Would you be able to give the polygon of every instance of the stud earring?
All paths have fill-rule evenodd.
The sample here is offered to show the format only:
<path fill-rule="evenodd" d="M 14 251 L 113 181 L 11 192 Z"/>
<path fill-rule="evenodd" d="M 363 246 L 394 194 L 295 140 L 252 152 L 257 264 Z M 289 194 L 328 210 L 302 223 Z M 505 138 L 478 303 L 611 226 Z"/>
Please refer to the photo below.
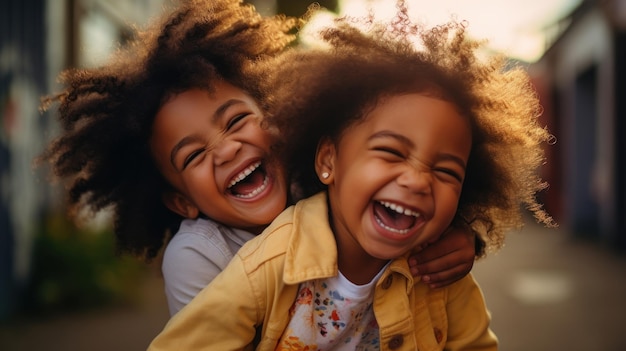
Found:
<path fill-rule="evenodd" d="M 327 172 L 323 172 L 321 176 L 322 176 L 323 179 L 326 179 L 331 175 Z"/>

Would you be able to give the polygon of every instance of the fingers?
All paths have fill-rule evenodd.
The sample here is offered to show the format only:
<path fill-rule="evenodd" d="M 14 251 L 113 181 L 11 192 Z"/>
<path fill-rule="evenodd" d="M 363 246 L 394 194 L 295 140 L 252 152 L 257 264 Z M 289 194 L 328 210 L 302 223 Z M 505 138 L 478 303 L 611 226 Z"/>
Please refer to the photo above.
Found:
<path fill-rule="evenodd" d="M 438 258 L 426 261 L 418 254 L 414 255 L 409 258 L 409 266 L 413 275 L 433 275 L 448 271 L 459 265 L 467 264 L 468 260 L 463 258 L 462 254 L 458 252 L 454 252 Z"/>
<path fill-rule="evenodd" d="M 432 288 L 438 288 L 446 286 L 451 284 L 459 280 L 467 275 L 471 270 L 473 266 L 473 262 L 472 264 L 464 264 L 453 267 L 453 268 L 435 273 L 422 275 L 420 278 Z"/>
<path fill-rule="evenodd" d="M 473 267 L 474 261 L 474 256 L 463 250 L 458 250 L 436 259 L 425 262 L 423 262 L 418 253 L 413 255 L 409 258 L 409 265 L 412 275 L 417 277 L 420 276 L 423 281 L 430 284 L 434 284 L 438 287 L 444 286 L 452 283 L 462 278 L 470 272 Z"/>
<path fill-rule="evenodd" d="M 436 241 L 426 246 L 421 247 L 415 254 L 417 259 L 421 262 L 426 262 L 431 261 L 461 252 L 463 256 L 452 256 L 451 260 L 458 260 L 462 261 L 473 260 L 475 253 L 475 235 L 468 229 L 451 227 Z M 461 263 L 463 262 L 453 261 L 451 263 Z"/>
<path fill-rule="evenodd" d="M 409 258 L 409 265 L 412 275 L 417 277 L 420 276 L 423 281 L 433 288 L 442 287 L 453 283 L 467 275 L 473 267 L 475 256 L 474 235 L 466 229 L 460 228 L 450 228 L 450 230 L 436 242 L 428 246 L 413 254 Z"/>

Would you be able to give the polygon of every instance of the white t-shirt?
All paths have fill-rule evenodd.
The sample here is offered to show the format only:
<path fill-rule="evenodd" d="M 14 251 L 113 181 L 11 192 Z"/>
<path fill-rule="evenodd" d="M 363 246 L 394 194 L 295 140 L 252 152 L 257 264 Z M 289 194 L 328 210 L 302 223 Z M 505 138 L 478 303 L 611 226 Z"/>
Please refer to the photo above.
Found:
<path fill-rule="evenodd" d="M 225 268 L 242 245 L 254 237 L 252 233 L 242 230 L 228 227 L 208 219 L 200 218 L 194 220 L 186 219 L 182 221 L 179 229 L 165 249 L 162 265 L 166 296 L 170 314 L 173 315 L 188 303 L 210 282 Z"/>
<path fill-rule="evenodd" d="M 340 271 L 338 276 L 325 279 L 306 281 L 300 285 L 298 295 L 290 310 L 290 321 L 279 342 L 279 349 L 306 350 L 366 350 L 370 351 L 379 350 L 380 345 L 379 334 L 379 328 L 372 309 L 374 286 L 384 271 L 384 267 L 367 285 L 356 285 L 343 276 Z"/>

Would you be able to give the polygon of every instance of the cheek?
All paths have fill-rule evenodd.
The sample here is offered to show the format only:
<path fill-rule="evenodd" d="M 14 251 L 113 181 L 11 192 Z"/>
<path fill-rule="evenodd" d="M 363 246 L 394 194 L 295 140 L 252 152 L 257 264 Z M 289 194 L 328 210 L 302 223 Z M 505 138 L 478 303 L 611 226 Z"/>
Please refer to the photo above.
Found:
<path fill-rule="evenodd" d="M 452 189 L 445 189 L 440 192 L 442 196 L 440 196 L 437 202 L 438 211 L 441 211 L 442 219 L 443 221 L 451 223 L 456 213 L 458 208 L 459 196 L 458 192 Z"/>
<path fill-rule="evenodd" d="M 252 144 L 260 148 L 265 150 L 269 150 L 272 144 L 277 140 L 279 136 L 271 133 L 266 129 L 257 124 L 251 124 L 245 131 L 245 136 L 249 141 Z"/>
<path fill-rule="evenodd" d="M 223 209 L 226 208 L 224 197 L 217 189 L 212 182 L 205 178 L 202 179 L 197 179 L 200 181 L 194 181 L 191 185 L 188 181 L 185 191 L 187 195 L 198 208 L 201 212 L 210 217 L 217 219 L 219 219 L 225 215 Z"/>
<path fill-rule="evenodd" d="M 375 175 L 362 169 L 353 168 L 348 170 L 339 170 L 339 173 L 335 174 L 335 184 L 333 191 L 337 192 L 341 200 L 341 205 L 342 211 L 352 213 L 355 217 L 360 217 L 362 212 L 367 208 L 372 197 L 376 192 L 378 188 L 378 183 Z"/>
<path fill-rule="evenodd" d="M 205 198 L 207 196 L 215 194 L 215 178 L 212 172 L 212 168 L 209 162 L 203 162 L 192 169 L 188 170 L 182 177 L 186 190 L 195 197 Z"/>

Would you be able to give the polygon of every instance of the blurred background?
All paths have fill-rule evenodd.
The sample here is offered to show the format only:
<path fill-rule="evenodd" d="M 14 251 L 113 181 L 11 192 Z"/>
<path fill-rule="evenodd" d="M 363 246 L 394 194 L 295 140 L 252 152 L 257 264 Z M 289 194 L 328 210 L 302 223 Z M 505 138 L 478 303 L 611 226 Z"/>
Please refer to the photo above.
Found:
<path fill-rule="evenodd" d="M 503 251 L 477 262 L 473 271 L 483 288 L 503 350 L 626 350 L 626 139 L 626 0 L 457 0 L 437 1 L 408 0 L 409 6 L 424 22 L 436 24 L 453 16 L 469 22 L 469 34 L 489 39 L 491 51 L 504 53 L 530 71 L 544 108 L 543 119 L 557 141 L 547 149 L 548 161 L 541 173 L 551 186 L 540 197 L 559 224 L 558 229 L 545 229 L 530 221 L 521 232 L 511 234 Z M 106 213 L 98 215 L 92 222 L 78 225 L 68 219 L 62 185 L 49 183 L 45 167 L 33 168 L 33 160 L 57 131 L 53 112 L 39 113 L 39 97 L 60 90 L 55 78 L 64 68 L 100 65 L 115 48 L 132 37 L 132 25 L 142 25 L 161 12 L 169 0 L 1 0 L 0 5 L 0 350 L 143 350 L 168 319 L 158 261 L 148 264 L 129 257 L 114 256 L 113 237 Z M 317 2 L 331 11 L 328 16 L 373 12 L 380 16 L 394 12 L 393 0 L 329 0 Z M 311 1 L 301 0 L 250 0 L 263 13 L 303 14 Z"/>

